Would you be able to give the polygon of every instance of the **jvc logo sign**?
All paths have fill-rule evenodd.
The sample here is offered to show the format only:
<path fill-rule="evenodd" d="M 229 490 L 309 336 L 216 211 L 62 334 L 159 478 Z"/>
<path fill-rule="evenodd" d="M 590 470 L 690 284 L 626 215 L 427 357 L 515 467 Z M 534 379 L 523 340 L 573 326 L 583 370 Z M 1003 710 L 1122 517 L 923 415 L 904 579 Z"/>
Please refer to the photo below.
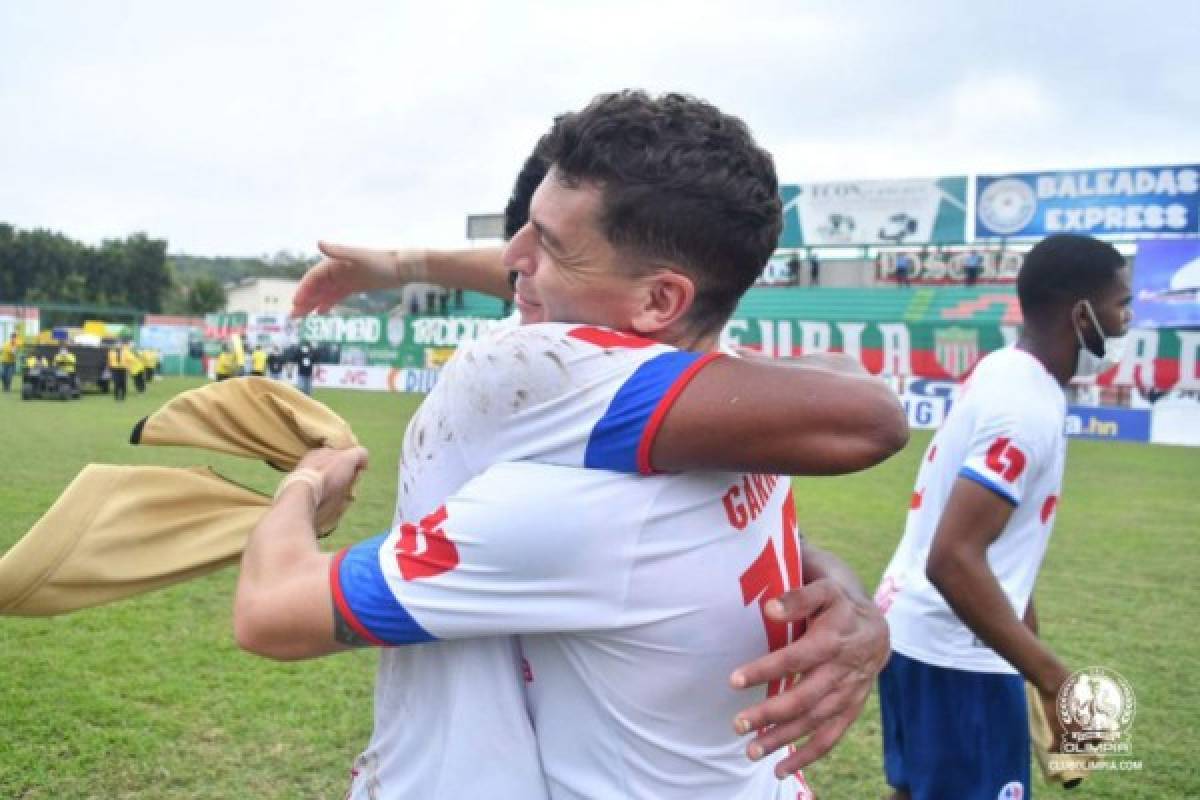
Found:
<path fill-rule="evenodd" d="M 361 369 L 345 370 L 340 377 L 339 384 L 343 386 L 354 387 L 366 387 L 368 384 L 368 376 L 366 370 Z"/>

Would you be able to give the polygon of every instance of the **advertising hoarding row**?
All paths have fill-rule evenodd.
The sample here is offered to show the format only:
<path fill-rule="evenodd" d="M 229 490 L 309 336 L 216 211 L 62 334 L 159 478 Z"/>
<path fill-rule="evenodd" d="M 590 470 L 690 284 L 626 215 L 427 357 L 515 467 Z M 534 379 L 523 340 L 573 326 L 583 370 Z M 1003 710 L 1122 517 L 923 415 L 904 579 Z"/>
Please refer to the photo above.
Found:
<path fill-rule="evenodd" d="M 1017 341 L 1019 324 L 972 323 L 944 324 L 933 322 L 816 321 L 738 318 L 730 321 L 721 337 L 722 348 L 746 347 L 772 357 L 792 357 L 809 353 L 835 351 L 853 355 L 871 374 L 956 381 L 964 378 L 984 354 Z M 1096 380 L 1101 386 L 1131 386 L 1147 391 L 1200 390 L 1200 331 L 1164 329 L 1132 329 L 1127 338 L 1123 360 Z"/>
<path fill-rule="evenodd" d="M 1200 327 L 1200 240 L 1146 240 L 1139 243 L 1136 263 L 1133 276 L 1133 311 L 1137 326 L 1148 327 Z"/>
<path fill-rule="evenodd" d="M 1037 238 L 1059 232 L 1132 237 L 1163 234 L 1200 235 L 1200 164 L 982 174 L 974 179 L 974 233 L 976 239 Z M 932 178 L 819 182 L 780 185 L 785 222 L 778 248 L 960 244 L 969 240 L 967 226 L 968 176 L 944 176 Z"/>
<path fill-rule="evenodd" d="M 1040 237 L 1057 233 L 1132 236 L 1200 233 L 1200 164 L 981 175 L 976 178 L 975 209 L 975 238 Z"/>
<path fill-rule="evenodd" d="M 847 181 L 780 185 L 784 216 L 784 227 L 778 246 L 782 249 L 811 246 L 881 245 L 960 243 L 966 240 L 967 179 L 966 175 L 921 179 Z"/>

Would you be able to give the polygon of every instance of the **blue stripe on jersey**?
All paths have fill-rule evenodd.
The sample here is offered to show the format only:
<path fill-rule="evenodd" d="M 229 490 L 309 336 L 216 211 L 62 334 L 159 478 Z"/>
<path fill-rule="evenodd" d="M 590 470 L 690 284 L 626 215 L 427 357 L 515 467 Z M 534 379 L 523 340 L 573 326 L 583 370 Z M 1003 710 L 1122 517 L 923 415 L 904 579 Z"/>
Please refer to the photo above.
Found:
<path fill-rule="evenodd" d="M 593 428 L 587 444 L 584 462 L 585 467 L 632 473 L 639 473 L 638 451 L 644 432 L 656 409 L 680 376 L 699 359 L 707 354 L 684 351 L 672 351 L 652 358 L 640 365 L 618 390 L 605 413 Z"/>
<path fill-rule="evenodd" d="M 437 639 L 421 627 L 395 596 L 381 569 L 379 551 L 388 534 L 381 534 L 345 549 L 336 573 L 336 582 L 333 588 L 337 605 L 352 616 L 351 623 L 358 623 L 375 638 L 388 645 L 401 645 L 432 641 Z"/>
<path fill-rule="evenodd" d="M 959 470 L 959 475 L 975 482 L 992 491 L 1011 504 L 1015 507 L 1020 505 L 1018 498 L 1014 496 L 1011 492 L 991 478 L 969 467 L 964 466 Z"/>

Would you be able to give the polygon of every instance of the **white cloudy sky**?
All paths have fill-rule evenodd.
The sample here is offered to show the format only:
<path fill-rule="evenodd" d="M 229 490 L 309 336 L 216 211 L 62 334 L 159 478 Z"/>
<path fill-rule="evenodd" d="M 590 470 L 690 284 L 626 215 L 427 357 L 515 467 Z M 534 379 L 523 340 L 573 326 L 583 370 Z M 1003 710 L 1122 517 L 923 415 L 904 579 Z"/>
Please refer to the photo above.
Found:
<path fill-rule="evenodd" d="M 454 245 L 463 242 L 466 213 L 502 209 L 515 169 L 553 114 L 582 105 L 597 92 L 630 86 L 691 92 L 743 117 L 774 155 L 782 182 L 1194 162 L 1200 159 L 1200 3 L 1195 0 L 983 3 L 927 0 L 908 2 L 679 2 L 656 0 L 592 2 L 332 2 L 0 0 L 0 219 L 23 228 L 48 227 L 89 242 L 141 230 L 170 240 L 170 251 L 210 255 L 253 255 L 285 249 L 312 253 L 316 237 L 375 245 Z"/>

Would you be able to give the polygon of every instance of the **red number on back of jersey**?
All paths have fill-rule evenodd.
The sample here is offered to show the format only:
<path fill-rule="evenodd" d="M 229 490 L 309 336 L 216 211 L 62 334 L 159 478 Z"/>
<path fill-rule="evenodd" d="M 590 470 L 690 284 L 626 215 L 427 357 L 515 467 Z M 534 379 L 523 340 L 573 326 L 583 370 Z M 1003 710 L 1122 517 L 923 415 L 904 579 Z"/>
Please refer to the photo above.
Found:
<path fill-rule="evenodd" d="M 800 585 L 801 567 L 796 538 L 797 534 L 793 499 L 790 490 L 783 506 L 784 565 L 781 565 L 773 541 L 768 540 L 760 554 L 740 578 L 744 604 L 748 605 L 757 599 L 766 633 L 769 650 L 774 651 L 784 646 L 804 629 L 801 623 L 793 633 L 788 624 L 768 618 L 765 612 L 765 603 L 783 593 L 790 583 L 791 588 Z M 776 696 L 784 686 L 781 680 L 775 680 L 768 684 L 767 697 Z"/>

